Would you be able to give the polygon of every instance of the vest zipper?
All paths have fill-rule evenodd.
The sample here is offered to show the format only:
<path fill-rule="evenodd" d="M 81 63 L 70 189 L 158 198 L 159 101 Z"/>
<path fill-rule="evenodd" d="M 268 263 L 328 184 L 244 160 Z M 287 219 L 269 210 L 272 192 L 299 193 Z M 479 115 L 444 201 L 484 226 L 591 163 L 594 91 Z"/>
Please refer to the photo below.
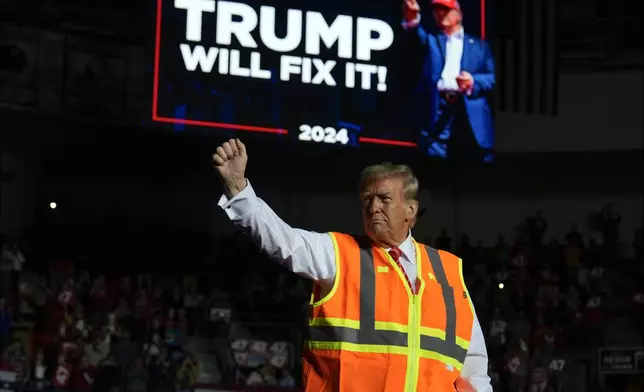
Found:
<path fill-rule="evenodd" d="M 415 392 L 416 390 L 417 378 L 415 373 L 417 372 L 417 368 L 416 364 L 417 360 L 417 347 L 419 346 L 418 342 L 417 319 L 417 315 L 416 304 L 417 294 L 412 294 L 412 313 L 410 318 L 411 322 L 411 326 L 408 337 L 411 350 L 409 359 L 411 362 L 411 369 L 412 369 L 410 377 L 411 381 L 408 385 L 409 385 L 409 392 Z"/>

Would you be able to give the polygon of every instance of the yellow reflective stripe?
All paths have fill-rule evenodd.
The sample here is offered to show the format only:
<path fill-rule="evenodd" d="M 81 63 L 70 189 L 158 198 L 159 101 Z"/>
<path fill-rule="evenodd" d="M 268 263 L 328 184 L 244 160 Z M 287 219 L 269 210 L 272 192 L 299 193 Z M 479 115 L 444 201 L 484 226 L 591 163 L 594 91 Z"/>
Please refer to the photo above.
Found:
<path fill-rule="evenodd" d="M 437 338 L 443 340 L 445 340 L 446 332 L 442 330 L 436 328 L 422 327 L 421 325 L 420 330 L 420 334 L 423 335 Z"/>
<path fill-rule="evenodd" d="M 307 341 L 306 344 L 310 349 L 325 350 L 339 350 L 351 352 L 366 353 L 374 353 L 391 354 L 408 355 L 408 348 L 399 346 L 377 345 L 358 344 L 346 342 L 331 342 Z"/>
<path fill-rule="evenodd" d="M 446 332 L 442 330 L 434 328 L 424 327 L 420 326 L 420 335 L 428 336 L 437 338 L 445 341 Z M 466 349 L 469 347 L 470 341 L 457 336 L 456 339 L 456 344 L 461 347 Z"/>
<path fill-rule="evenodd" d="M 458 261 L 459 270 L 459 274 L 462 286 L 463 286 L 463 290 L 466 292 L 470 306 L 473 316 L 475 316 L 475 312 L 474 307 L 471 296 L 470 295 L 464 280 L 463 267 L 463 262 L 461 258 L 459 258 Z"/>
<path fill-rule="evenodd" d="M 360 329 L 360 321 L 338 318 L 313 318 L 309 320 L 309 326 L 315 326 L 322 327 L 326 326 L 333 327 L 343 327 L 355 329 Z M 401 323 L 376 321 L 375 324 L 375 329 L 381 331 L 393 331 L 403 333 L 408 333 L 408 326 Z M 445 331 L 434 328 L 419 326 L 418 330 L 421 335 L 433 337 L 443 340 L 445 339 Z M 463 348 L 467 349 L 469 346 L 469 341 L 459 337 L 456 337 L 456 344 Z"/>
<path fill-rule="evenodd" d="M 335 277 L 333 285 L 331 290 L 322 298 L 318 301 L 314 303 L 314 293 L 311 294 L 310 303 L 310 307 L 318 307 L 324 304 L 330 300 L 336 292 L 338 287 L 341 276 L 340 258 L 339 249 L 336 237 L 333 233 L 328 233 L 331 237 L 334 249 L 335 257 Z"/>
<path fill-rule="evenodd" d="M 322 350 L 342 350 L 351 352 L 392 354 L 405 355 L 409 356 L 410 352 L 408 347 L 381 345 L 372 345 L 358 344 L 346 342 L 332 342 L 306 341 L 306 345 L 311 349 Z M 435 360 L 454 367 L 460 371 L 464 364 L 453 358 L 433 351 L 418 349 L 418 358 L 416 362 L 420 364 L 420 358 Z M 418 375 L 416 374 L 416 382 Z"/>
<path fill-rule="evenodd" d="M 466 285 L 464 280 L 463 267 L 463 261 L 460 257 L 458 260 L 459 275 L 463 289 L 466 293 L 472 314 L 475 319 L 476 315 L 472 299 Z M 469 348 L 470 342 L 457 336 L 456 339 L 456 344 L 463 348 L 467 350 Z"/>
<path fill-rule="evenodd" d="M 457 336 L 456 339 L 456 344 L 466 350 L 469 348 L 470 342 L 470 341 L 464 339 Z"/>
<path fill-rule="evenodd" d="M 421 281 L 415 296 L 409 291 L 410 296 L 408 310 L 408 323 L 411 328 L 408 334 L 408 345 L 410 352 L 407 361 L 407 366 L 405 386 L 405 391 L 415 392 L 417 389 L 419 375 L 420 361 L 420 341 L 421 319 L 417 316 L 421 314 L 423 293 L 425 285 L 424 279 L 422 277 L 422 264 L 420 250 L 419 246 L 416 241 L 412 238 L 416 253 L 417 279 Z M 411 282 L 414 286 L 417 282 Z"/>
<path fill-rule="evenodd" d="M 376 330 L 387 331 L 394 331 L 403 333 L 407 333 L 408 331 L 408 326 L 403 324 L 393 322 L 389 322 L 375 321 L 375 328 Z"/>
<path fill-rule="evenodd" d="M 406 391 L 415 392 L 417 389 L 419 374 L 420 360 L 421 356 L 420 341 L 420 337 L 419 333 L 421 321 L 419 316 L 421 308 L 421 301 L 422 297 L 420 292 L 410 303 L 410 319 L 411 333 L 408 334 L 408 341 L 411 353 L 408 358 L 407 368 Z"/>
<path fill-rule="evenodd" d="M 435 360 L 446 364 L 452 366 L 456 369 L 461 370 L 463 366 L 463 364 L 457 360 L 448 356 L 433 351 L 425 350 L 419 350 L 419 354 L 421 358 Z"/>
<path fill-rule="evenodd" d="M 375 321 L 375 329 L 385 331 L 395 331 L 405 333 L 407 333 L 409 329 L 408 326 L 403 324 L 393 322 Z M 438 338 L 444 340 L 446 335 L 445 331 L 435 328 L 431 328 L 427 327 L 419 326 L 418 330 L 421 336 L 422 335 Z"/>
<path fill-rule="evenodd" d="M 331 327 L 343 327 L 356 329 L 360 329 L 360 320 L 354 320 L 338 318 L 311 318 L 309 321 L 309 326 L 313 326 L 324 327 L 322 326 Z"/>

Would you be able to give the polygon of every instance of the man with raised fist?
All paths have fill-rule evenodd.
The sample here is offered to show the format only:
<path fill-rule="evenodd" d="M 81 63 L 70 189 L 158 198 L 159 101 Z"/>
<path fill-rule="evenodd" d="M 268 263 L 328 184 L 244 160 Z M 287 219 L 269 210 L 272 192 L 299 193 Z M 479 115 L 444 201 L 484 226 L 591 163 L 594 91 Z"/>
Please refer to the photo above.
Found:
<path fill-rule="evenodd" d="M 416 242 L 411 233 L 418 211 L 418 180 L 408 166 L 386 163 L 367 167 L 361 174 L 359 188 L 365 236 L 334 232 L 320 233 L 293 228 L 278 217 L 266 203 L 257 196 L 245 176 L 248 155 L 244 145 L 239 139 L 232 139 L 216 149 L 212 160 L 225 190 L 218 204 L 234 223 L 246 229 L 263 252 L 301 276 L 313 280 L 315 284 L 310 306 L 309 331 L 304 347 L 302 384 L 304 391 L 311 392 L 491 391 L 484 338 L 463 278 L 461 259 L 453 254 Z"/>
<path fill-rule="evenodd" d="M 406 32 L 406 37 L 424 58 L 421 84 L 429 91 L 430 119 L 425 123 L 429 123 L 429 154 L 445 158 L 455 152 L 462 156 L 476 156 L 477 159 L 490 160 L 494 141 L 494 134 L 492 112 L 489 104 L 490 96 L 495 84 L 494 58 L 488 45 L 484 40 L 465 33 L 462 24 L 463 14 L 458 0 L 431 0 L 430 6 L 433 18 L 440 32 L 436 34 L 429 33 L 421 24 L 421 10 L 417 0 L 403 0 L 402 12 L 403 16 L 403 28 Z"/>

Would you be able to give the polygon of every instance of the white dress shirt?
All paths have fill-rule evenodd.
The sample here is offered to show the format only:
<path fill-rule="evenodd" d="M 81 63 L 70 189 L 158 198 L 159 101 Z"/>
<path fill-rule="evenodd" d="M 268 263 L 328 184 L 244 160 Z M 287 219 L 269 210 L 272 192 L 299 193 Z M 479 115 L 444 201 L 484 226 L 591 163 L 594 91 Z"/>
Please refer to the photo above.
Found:
<path fill-rule="evenodd" d="M 441 77 L 437 84 L 438 90 L 444 92 L 460 92 L 456 79 L 461 72 L 461 62 L 463 53 L 464 37 L 464 31 L 461 27 L 461 29 L 446 37 L 445 58 L 445 62 Z"/>
<path fill-rule="evenodd" d="M 445 57 L 445 61 L 440 80 L 437 83 L 437 90 L 443 92 L 460 92 L 456 78 L 461 74 L 461 64 L 463 53 L 465 33 L 462 27 L 451 35 L 446 36 Z M 419 14 L 416 19 L 408 22 L 403 20 L 402 27 L 406 29 L 416 28 L 420 25 L 421 15 Z"/>
<path fill-rule="evenodd" d="M 230 200 L 223 194 L 218 203 L 234 223 L 249 230 L 252 238 L 265 253 L 275 260 L 286 265 L 293 272 L 327 287 L 333 284 L 335 273 L 335 253 L 331 236 L 327 233 L 320 233 L 293 228 L 286 223 L 262 200 L 256 195 L 249 181 L 247 187 Z M 470 344 L 460 376 L 455 385 L 459 392 L 469 391 L 492 392 L 488 370 L 488 357 L 483 334 L 477 318 L 475 314 Z M 410 234 L 399 247 L 402 252 L 400 261 L 411 282 L 416 282 L 416 251 Z"/>

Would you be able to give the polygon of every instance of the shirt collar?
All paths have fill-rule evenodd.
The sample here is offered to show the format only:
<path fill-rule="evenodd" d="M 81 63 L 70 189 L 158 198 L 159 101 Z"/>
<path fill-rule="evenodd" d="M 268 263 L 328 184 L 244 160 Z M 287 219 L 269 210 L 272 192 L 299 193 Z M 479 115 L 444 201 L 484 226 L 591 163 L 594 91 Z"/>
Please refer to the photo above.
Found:
<path fill-rule="evenodd" d="M 457 39 L 464 39 L 464 29 L 462 26 L 459 30 L 448 36 L 447 37 L 448 39 L 452 38 Z"/>
<path fill-rule="evenodd" d="M 410 231 L 407 237 L 398 247 L 402 253 L 412 264 L 416 263 L 415 257 L 412 256 L 415 255 L 415 247 L 412 235 Z M 384 248 L 387 252 L 392 248 Z"/>

